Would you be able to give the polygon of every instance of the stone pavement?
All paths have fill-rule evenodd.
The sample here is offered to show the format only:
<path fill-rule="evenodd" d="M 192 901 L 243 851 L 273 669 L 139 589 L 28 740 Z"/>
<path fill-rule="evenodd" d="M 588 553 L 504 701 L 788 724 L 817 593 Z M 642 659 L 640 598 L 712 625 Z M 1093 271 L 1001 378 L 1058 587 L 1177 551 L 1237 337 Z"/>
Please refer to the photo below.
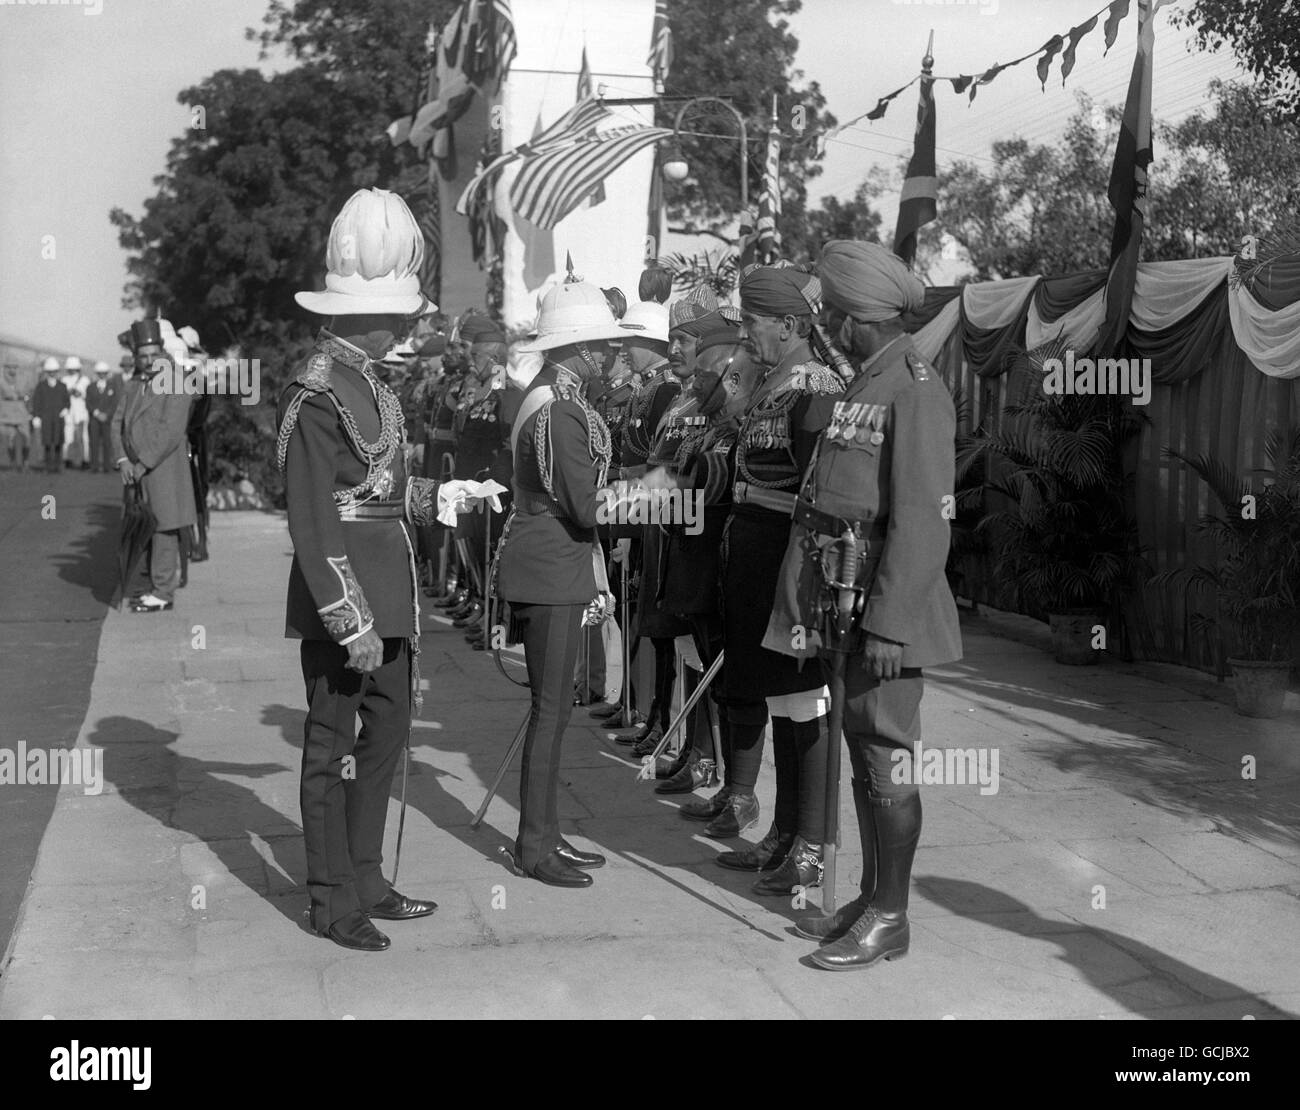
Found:
<path fill-rule="evenodd" d="M 915 871 L 911 957 L 855 974 L 822 973 L 801 962 L 812 946 L 792 933 L 790 901 L 752 895 L 751 878 L 710 862 L 721 848 L 674 812 L 681 800 L 657 798 L 614 743 L 579 710 L 567 737 L 560 803 L 567 836 L 610 857 L 588 890 L 562 891 L 508 873 L 496 851 L 513 839 L 518 771 L 509 773 L 480 830 L 468 824 L 525 709 L 525 697 L 440 619 L 427 614 L 423 661 L 429 692 L 415 731 L 400 889 L 441 903 L 432 919 L 386 925 L 394 946 L 386 954 L 354 954 L 307 933 L 296 781 L 304 703 L 295 645 L 281 638 L 283 594 L 292 548 L 281 516 L 230 512 L 213 520 L 214 561 L 194 568 L 176 611 L 152 617 L 108 613 L 79 746 L 104 749 L 103 793 L 61 786 L 0 985 L 0 1018 L 256 1017 L 971 1018 L 1273 1017 L 1300 1014 L 1300 702 L 1291 694 L 1285 718 L 1267 723 L 1235 716 L 1214 683 L 1180 671 L 1176 686 L 1136 666 L 1061 667 L 1035 646 L 992 633 L 988 618 L 965 623 L 966 659 L 931 673 L 923 713 L 926 746 L 983 748 L 998 754 L 998 792 L 967 786 L 925 786 L 925 827 Z M 854 893 L 859 862 L 848 786 L 843 790 L 840 899 Z M 773 790 L 770 760 L 760 791 L 765 831 Z M 390 807 L 389 855 L 399 808 Z"/>

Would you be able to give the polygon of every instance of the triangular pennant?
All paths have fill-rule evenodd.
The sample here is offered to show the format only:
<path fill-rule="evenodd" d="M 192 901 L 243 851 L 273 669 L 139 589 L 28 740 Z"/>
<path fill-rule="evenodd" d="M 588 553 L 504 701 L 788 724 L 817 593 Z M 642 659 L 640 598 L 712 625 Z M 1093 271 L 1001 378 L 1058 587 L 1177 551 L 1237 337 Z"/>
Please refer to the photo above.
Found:
<path fill-rule="evenodd" d="M 870 120 L 875 121 L 883 118 L 886 113 L 890 98 L 886 97 L 880 99 L 875 107 L 864 117 Z"/>
<path fill-rule="evenodd" d="M 1064 84 L 1075 64 L 1077 47 L 1082 38 L 1096 27 L 1099 16 L 1095 15 L 1084 23 L 1072 28 L 1069 33 L 1069 43 L 1062 56 L 1062 80 Z"/>
<path fill-rule="evenodd" d="M 963 93 L 973 80 L 973 77 L 966 75 L 962 75 L 954 78 L 950 78 L 955 93 L 959 94 Z"/>
<path fill-rule="evenodd" d="M 1120 23 L 1128 14 L 1130 6 L 1130 0 L 1113 0 L 1109 7 L 1107 19 L 1104 26 L 1105 47 L 1104 54 L 1107 53 L 1116 40 Z"/>
<path fill-rule="evenodd" d="M 1055 57 L 1061 50 L 1065 42 L 1061 35 L 1056 35 L 1042 47 L 1043 53 L 1037 64 L 1037 73 L 1044 92 L 1052 63 Z"/>

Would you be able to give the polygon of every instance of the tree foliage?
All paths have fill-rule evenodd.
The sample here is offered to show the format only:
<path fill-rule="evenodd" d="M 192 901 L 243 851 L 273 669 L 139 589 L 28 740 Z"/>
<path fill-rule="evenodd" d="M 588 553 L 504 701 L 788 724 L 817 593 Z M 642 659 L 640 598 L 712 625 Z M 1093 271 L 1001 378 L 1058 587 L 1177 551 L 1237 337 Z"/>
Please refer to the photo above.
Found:
<path fill-rule="evenodd" d="M 1201 49 L 1217 49 L 1227 42 L 1235 56 L 1257 80 L 1266 109 L 1278 120 L 1300 123 L 1300 6 L 1292 0 L 1194 0 L 1188 8 L 1171 8 L 1171 20 L 1175 26 L 1194 29 L 1196 45 Z"/>
<path fill-rule="evenodd" d="M 1122 108 L 1101 108 L 1081 94 L 1078 108 L 1055 145 L 1033 145 L 1018 137 L 994 143 L 991 169 L 960 160 L 940 173 L 938 219 L 922 230 L 920 254 L 932 263 L 946 232 L 966 250 L 978 281 L 1037 273 L 1056 274 L 1106 267 L 1115 216 L 1106 196 Z M 1246 234 L 1263 234 L 1287 220 L 1300 200 L 1300 133 L 1269 120 L 1259 91 L 1244 85 L 1213 82 L 1210 89 L 1213 111 L 1200 111 L 1176 125 L 1156 124 L 1150 194 L 1143 243 L 1143 260 L 1151 261 L 1233 254 Z"/>
<path fill-rule="evenodd" d="M 774 92 L 778 98 L 777 120 L 782 142 L 783 231 L 788 222 L 799 227 L 806 204 L 806 182 L 821 173 L 820 157 L 811 136 L 835 123 L 817 81 L 804 83 L 804 73 L 793 65 L 798 44 L 786 18 L 800 11 L 802 0 L 669 0 L 668 13 L 673 32 L 674 56 L 664 95 L 689 97 L 707 95 L 729 98 L 747 121 L 749 160 L 748 186 L 751 207 L 756 206 L 762 183 L 764 155 Z M 693 229 L 708 229 L 718 234 L 739 212 L 740 155 L 735 121 L 725 110 L 701 105 L 689 109 L 681 130 L 704 132 L 716 138 L 687 135 L 682 138 L 682 152 L 692 171 L 686 181 L 664 187 L 670 220 Z M 659 105 L 656 123 L 671 128 L 680 103 Z"/>

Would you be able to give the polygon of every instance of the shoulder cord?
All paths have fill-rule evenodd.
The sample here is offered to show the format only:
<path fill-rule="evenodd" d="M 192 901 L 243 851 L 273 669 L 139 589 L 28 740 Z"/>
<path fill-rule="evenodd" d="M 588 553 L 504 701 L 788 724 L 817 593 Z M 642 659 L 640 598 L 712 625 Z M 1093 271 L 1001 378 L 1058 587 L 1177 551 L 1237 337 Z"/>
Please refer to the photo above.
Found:
<path fill-rule="evenodd" d="M 799 392 L 791 390 L 782 395 L 777 394 L 769 395 L 751 409 L 737 438 L 736 458 L 738 477 L 753 486 L 760 488 L 779 489 L 798 484 L 800 478 L 798 474 L 776 481 L 766 481 L 756 478 L 747 466 L 745 428 L 754 416 L 789 419 L 790 413 L 800 396 Z M 784 449 L 791 464 L 795 463 L 795 456 L 789 444 Z"/>
<path fill-rule="evenodd" d="M 350 443 L 367 464 L 367 474 L 363 483 L 345 490 L 335 491 L 333 495 L 336 502 L 345 502 L 366 493 L 384 470 L 390 466 L 400 444 L 404 422 L 398 397 L 364 370 L 363 375 L 372 388 L 379 409 L 381 429 L 379 437 L 373 444 L 363 438 L 352 414 L 330 388 L 323 390 L 335 409 Z M 309 391 L 303 388 L 289 403 L 277 437 L 277 465 L 282 472 L 285 466 L 288 442 L 297 423 L 300 408 Z"/>

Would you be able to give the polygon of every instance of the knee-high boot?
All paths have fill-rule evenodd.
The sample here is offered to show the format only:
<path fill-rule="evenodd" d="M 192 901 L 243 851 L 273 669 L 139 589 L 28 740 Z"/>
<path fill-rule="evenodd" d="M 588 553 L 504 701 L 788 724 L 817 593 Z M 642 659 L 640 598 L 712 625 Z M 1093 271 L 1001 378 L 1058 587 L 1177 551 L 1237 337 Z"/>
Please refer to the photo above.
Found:
<path fill-rule="evenodd" d="M 918 792 L 900 797 L 873 797 L 870 801 L 876 836 L 877 875 L 874 900 L 842 937 L 812 955 L 813 963 L 826 970 L 853 970 L 869 967 L 881 960 L 893 960 L 906 955 L 910 947 L 910 928 L 906 912 L 913 861 L 922 826 L 922 808 Z"/>
<path fill-rule="evenodd" d="M 834 914 L 813 913 L 799 920 L 794 927 L 800 935 L 826 944 L 837 940 L 845 935 L 853 924 L 861 917 L 875 896 L 877 877 L 877 853 L 874 811 L 870 801 L 869 784 L 865 781 L 853 779 L 851 784 L 858 827 L 862 858 L 862 868 L 858 897 L 837 908 Z"/>

